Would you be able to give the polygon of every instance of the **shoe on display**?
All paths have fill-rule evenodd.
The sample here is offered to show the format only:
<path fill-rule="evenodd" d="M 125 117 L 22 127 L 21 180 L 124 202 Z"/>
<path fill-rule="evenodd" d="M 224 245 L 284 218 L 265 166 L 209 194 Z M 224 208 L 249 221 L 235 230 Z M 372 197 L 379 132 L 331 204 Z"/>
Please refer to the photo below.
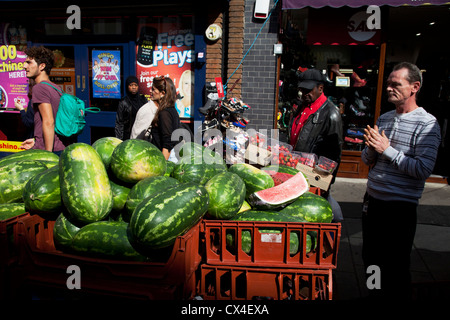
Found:
<path fill-rule="evenodd" d="M 343 139 L 347 142 L 352 143 L 362 144 L 363 142 L 363 140 L 356 138 L 352 138 L 347 136 Z"/>

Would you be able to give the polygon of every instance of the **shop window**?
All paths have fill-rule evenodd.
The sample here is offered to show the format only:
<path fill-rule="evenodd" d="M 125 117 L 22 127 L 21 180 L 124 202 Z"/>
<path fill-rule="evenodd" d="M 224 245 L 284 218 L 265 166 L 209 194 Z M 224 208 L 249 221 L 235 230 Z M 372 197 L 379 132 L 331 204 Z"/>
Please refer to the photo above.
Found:
<path fill-rule="evenodd" d="M 363 139 L 363 129 L 368 125 L 373 125 L 376 112 L 376 104 L 380 49 L 380 32 L 376 30 L 368 30 L 365 26 L 365 8 L 334 8 L 287 10 L 283 12 L 281 41 L 285 50 L 281 59 L 278 128 L 287 135 L 289 121 L 295 109 L 301 105 L 297 89 L 298 76 L 308 68 L 315 68 L 321 70 L 327 78 L 327 84 L 325 88 L 325 95 L 340 109 L 343 121 L 344 143 L 344 150 L 361 151 L 364 146 Z"/>

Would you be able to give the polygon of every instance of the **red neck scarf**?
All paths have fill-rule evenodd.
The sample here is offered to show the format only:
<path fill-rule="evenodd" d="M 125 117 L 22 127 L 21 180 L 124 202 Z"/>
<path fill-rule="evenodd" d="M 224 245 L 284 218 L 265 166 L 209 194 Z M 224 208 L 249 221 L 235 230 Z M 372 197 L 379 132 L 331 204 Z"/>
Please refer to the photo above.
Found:
<path fill-rule="evenodd" d="M 296 143 L 300 132 L 304 124 L 307 120 L 311 114 L 315 113 L 323 104 L 327 99 L 323 92 L 320 97 L 314 101 L 311 105 L 303 107 L 302 113 L 301 111 L 294 120 L 292 126 L 290 140 L 290 144 L 294 147 Z"/>

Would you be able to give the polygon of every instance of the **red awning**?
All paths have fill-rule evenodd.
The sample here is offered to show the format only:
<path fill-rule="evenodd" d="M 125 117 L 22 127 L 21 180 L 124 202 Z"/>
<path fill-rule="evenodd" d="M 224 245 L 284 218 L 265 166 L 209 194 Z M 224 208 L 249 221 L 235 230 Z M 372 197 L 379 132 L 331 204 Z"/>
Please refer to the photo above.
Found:
<path fill-rule="evenodd" d="M 346 6 L 356 8 L 354 7 L 359 7 L 373 5 L 381 6 L 385 5 L 394 7 L 406 5 L 407 6 L 432 5 L 437 5 L 450 4 L 449 0 L 368 0 L 303 0 L 282 0 L 282 9 L 298 9 L 306 7 L 319 8 L 328 6 L 329 7 L 334 7 L 334 8 Z"/>

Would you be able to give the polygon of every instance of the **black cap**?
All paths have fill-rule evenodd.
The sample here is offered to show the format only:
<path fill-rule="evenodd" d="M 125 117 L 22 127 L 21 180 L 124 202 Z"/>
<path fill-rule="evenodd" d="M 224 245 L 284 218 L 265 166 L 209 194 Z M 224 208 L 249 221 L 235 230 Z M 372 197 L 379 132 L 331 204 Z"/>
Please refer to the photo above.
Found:
<path fill-rule="evenodd" d="M 324 76 L 319 70 L 315 69 L 308 69 L 300 74 L 299 78 L 298 87 L 300 88 L 304 88 L 310 90 L 312 89 L 320 83 L 324 84 L 325 80 Z"/>

